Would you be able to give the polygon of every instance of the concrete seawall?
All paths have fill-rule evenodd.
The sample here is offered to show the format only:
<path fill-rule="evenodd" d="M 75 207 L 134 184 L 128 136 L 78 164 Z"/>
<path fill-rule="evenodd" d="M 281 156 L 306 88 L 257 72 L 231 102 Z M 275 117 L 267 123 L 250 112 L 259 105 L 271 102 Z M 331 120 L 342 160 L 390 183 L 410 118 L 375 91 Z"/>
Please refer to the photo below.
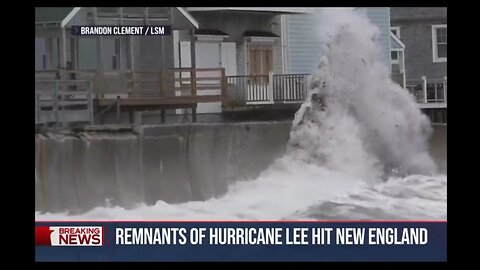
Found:
<path fill-rule="evenodd" d="M 129 129 L 117 130 L 105 128 L 69 132 L 64 134 L 40 133 L 35 134 L 35 161 L 36 175 L 35 186 L 36 198 L 35 207 L 36 211 L 60 212 L 67 211 L 74 213 L 87 211 L 97 206 L 116 205 L 130 209 L 140 203 L 153 204 L 160 199 L 170 203 L 176 203 L 194 200 L 202 200 L 223 195 L 227 190 L 228 185 L 237 180 L 254 178 L 276 159 L 284 154 L 290 131 L 291 121 L 283 122 L 231 123 L 207 124 L 182 124 L 155 126 L 142 126 Z M 446 171 L 446 126 L 436 126 L 432 142 L 432 154 L 442 170 Z"/>
<path fill-rule="evenodd" d="M 133 207 L 139 203 L 152 204 L 159 200 L 174 203 L 196 200 L 203 200 L 224 194 L 229 184 L 241 178 L 254 178 L 274 160 L 283 154 L 288 140 L 291 122 L 275 122 L 277 123 L 187 124 L 136 127 L 132 130 L 118 130 L 114 132 L 96 131 L 79 131 L 66 134 L 35 134 L 36 170 L 36 210 L 53 212 L 64 211 L 82 212 L 103 205 L 117 205 L 128 208 Z"/>

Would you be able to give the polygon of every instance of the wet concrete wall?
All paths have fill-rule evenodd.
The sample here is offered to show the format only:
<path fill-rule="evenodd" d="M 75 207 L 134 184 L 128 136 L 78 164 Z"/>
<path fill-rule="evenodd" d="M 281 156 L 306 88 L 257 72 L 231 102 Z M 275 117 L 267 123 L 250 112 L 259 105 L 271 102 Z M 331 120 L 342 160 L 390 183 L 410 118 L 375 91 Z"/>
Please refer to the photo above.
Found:
<path fill-rule="evenodd" d="M 196 200 L 203 200 L 223 195 L 227 190 L 228 185 L 237 180 L 255 178 L 277 158 L 283 155 L 289 136 L 291 121 L 282 122 L 202 124 L 180 124 L 156 126 L 143 126 L 122 130 L 105 128 L 93 131 L 72 131 L 65 134 L 39 133 L 35 135 L 36 200 L 35 211 L 61 212 L 67 211 L 76 213 L 86 211 L 98 206 L 118 205 L 127 208 L 132 208 L 140 203 L 153 204 L 159 200 L 174 203 Z M 431 139 L 431 152 L 441 171 L 446 172 L 446 125 L 434 127 L 434 133 Z"/>
<path fill-rule="evenodd" d="M 82 212 L 98 206 L 117 205 L 128 208 L 134 207 L 139 203 L 153 204 L 159 200 L 174 203 L 196 200 L 203 200 L 224 194 L 229 184 L 241 178 L 254 178 L 273 161 L 284 153 L 290 130 L 291 122 L 278 122 L 276 123 L 206 124 L 183 124 L 137 127 L 133 130 L 99 131 L 79 131 L 66 134 L 37 133 L 35 137 L 36 171 L 36 210 L 52 212 L 65 211 Z"/>

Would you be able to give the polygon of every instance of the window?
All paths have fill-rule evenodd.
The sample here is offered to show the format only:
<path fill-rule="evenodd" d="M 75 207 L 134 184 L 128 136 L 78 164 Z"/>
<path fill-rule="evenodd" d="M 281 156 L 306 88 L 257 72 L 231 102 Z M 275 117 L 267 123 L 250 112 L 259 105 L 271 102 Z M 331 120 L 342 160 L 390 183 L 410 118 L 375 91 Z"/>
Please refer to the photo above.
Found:
<path fill-rule="evenodd" d="M 391 31 L 396 37 L 400 39 L 400 27 L 398 26 L 394 27 L 391 27 Z"/>
<path fill-rule="evenodd" d="M 447 62 L 447 25 L 445 24 L 443 25 L 432 25 L 432 32 L 433 58 L 433 62 Z"/>
<path fill-rule="evenodd" d="M 397 51 L 391 51 L 391 63 L 394 64 L 399 64 L 399 52 Z M 395 27 L 391 27 L 391 31 L 396 37 L 400 39 L 400 27 L 398 26 L 393 26 Z"/>
<path fill-rule="evenodd" d="M 399 51 L 391 51 L 391 64 L 399 64 Z"/>

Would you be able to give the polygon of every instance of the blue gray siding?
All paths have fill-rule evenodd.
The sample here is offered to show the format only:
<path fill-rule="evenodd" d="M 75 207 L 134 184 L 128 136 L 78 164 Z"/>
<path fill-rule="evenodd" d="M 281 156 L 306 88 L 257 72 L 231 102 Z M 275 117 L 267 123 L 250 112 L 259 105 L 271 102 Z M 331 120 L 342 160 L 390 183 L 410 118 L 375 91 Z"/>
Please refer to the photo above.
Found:
<path fill-rule="evenodd" d="M 316 30 L 321 17 L 321 8 L 319 8 L 315 14 L 309 14 L 287 15 L 288 50 L 287 55 L 288 73 L 311 73 L 315 68 L 322 53 L 324 43 L 320 38 Z M 367 15 L 371 22 L 377 26 L 381 33 L 378 39 L 382 47 L 382 58 L 390 69 L 390 39 L 389 35 L 390 31 L 390 8 L 365 8 Z"/>
<path fill-rule="evenodd" d="M 320 14 L 301 14 L 297 15 L 288 15 L 286 24 L 288 37 L 287 62 L 287 73 L 311 73 L 314 68 L 318 63 L 318 60 L 322 52 L 322 43 L 314 28 L 316 28 Z"/>
<path fill-rule="evenodd" d="M 382 47 L 383 51 L 382 56 L 383 54 L 383 59 L 389 68 L 391 67 L 390 39 L 390 8 L 386 7 L 382 7 L 380 8 L 366 8 L 367 15 L 371 22 L 378 27 L 380 31 L 379 42 Z"/>

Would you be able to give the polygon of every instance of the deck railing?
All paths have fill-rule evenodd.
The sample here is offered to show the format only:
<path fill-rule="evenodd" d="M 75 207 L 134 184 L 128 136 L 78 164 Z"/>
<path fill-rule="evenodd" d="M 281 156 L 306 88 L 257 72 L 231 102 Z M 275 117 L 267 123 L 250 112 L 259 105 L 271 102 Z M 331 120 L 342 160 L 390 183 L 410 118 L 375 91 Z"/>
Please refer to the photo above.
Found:
<path fill-rule="evenodd" d="M 230 105 L 255 105 L 281 103 L 301 102 L 306 98 L 307 90 L 307 80 L 308 74 L 275 74 L 271 73 L 268 75 L 250 75 L 228 76 L 227 79 L 227 89 L 228 95 L 231 100 Z"/>
<path fill-rule="evenodd" d="M 427 79 L 424 75 L 421 80 L 411 81 L 407 81 L 406 87 L 416 98 L 417 102 L 422 103 L 447 103 L 447 77 L 440 79 Z"/>
<path fill-rule="evenodd" d="M 281 74 L 277 75 L 273 75 L 273 85 L 274 101 L 279 102 L 302 102 L 305 100 L 307 93 L 307 79 L 310 74 Z"/>
<path fill-rule="evenodd" d="M 307 86 L 309 74 L 283 74 L 253 75 L 225 76 L 225 68 L 192 69 L 188 68 L 179 68 L 163 70 L 135 70 L 99 72 L 94 70 L 82 70 L 78 71 L 56 70 L 36 72 L 36 122 L 59 122 L 80 118 L 84 121 L 93 121 L 93 111 L 92 98 L 114 99 L 121 98 L 164 98 L 168 99 L 189 98 L 194 102 L 201 98 L 205 102 L 221 101 L 225 105 L 234 106 L 293 103 L 300 103 L 305 100 L 308 90 Z M 418 103 L 447 103 L 447 79 L 428 79 L 423 76 L 421 80 L 407 82 L 406 87 L 416 98 Z M 83 116 L 60 116 L 71 110 L 85 110 Z"/>
<path fill-rule="evenodd" d="M 47 78 L 52 80 L 56 79 L 69 80 L 92 80 L 94 96 L 98 98 L 109 97 L 115 98 L 118 96 L 123 97 L 164 97 L 187 96 L 206 95 L 210 94 L 226 96 L 226 91 L 225 72 L 224 68 L 201 68 L 197 69 L 185 68 L 174 68 L 176 69 L 152 70 L 137 70 L 105 71 L 101 72 L 94 70 L 53 70 L 36 72 L 36 79 L 39 80 Z"/>
<path fill-rule="evenodd" d="M 201 68 L 197 69 L 183 68 L 162 70 L 140 70 L 106 71 L 101 72 L 94 70 L 50 70 L 36 72 L 36 123 L 44 123 L 53 122 L 57 123 L 86 121 L 85 117 L 88 115 L 88 121 L 93 123 L 93 99 L 97 98 L 96 107 L 107 107 L 114 103 L 119 106 L 141 107 L 170 107 L 189 108 L 196 109 L 196 104 L 204 102 L 225 102 L 227 95 L 225 68 Z M 87 105 L 88 114 L 77 107 L 71 110 L 71 105 Z M 81 83 L 88 83 L 88 90 L 80 91 Z M 84 94 L 84 99 L 80 100 L 78 96 Z M 71 96 L 75 97 L 72 101 Z"/>
<path fill-rule="evenodd" d="M 86 122 L 93 123 L 93 111 L 92 84 L 92 80 L 35 80 L 35 124 L 54 123 L 58 124 L 70 122 Z"/>
<path fill-rule="evenodd" d="M 261 104 L 270 103 L 271 97 L 269 86 L 269 75 L 241 75 L 237 76 L 227 76 L 227 93 L 234 105 L 251 104 Z"/>

